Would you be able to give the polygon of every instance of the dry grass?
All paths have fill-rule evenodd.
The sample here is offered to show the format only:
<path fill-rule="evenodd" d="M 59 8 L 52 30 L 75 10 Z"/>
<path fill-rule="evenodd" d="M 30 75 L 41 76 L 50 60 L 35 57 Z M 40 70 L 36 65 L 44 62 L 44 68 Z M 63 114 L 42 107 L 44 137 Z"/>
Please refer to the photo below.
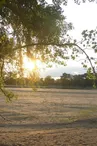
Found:
<path fill-rule="evenodd" d="M 21 89 L 16 88 L 18 89 L 13 89 L 15 93 L 19 95 L 19 96 L 18 100 L 15 100 L 11 103 L 7 103 L 6 104 L 5 99 L 1 94 L 0 97 L 0 114 L 4 116 L 7 120 L 4 120 L 4 119 L 0 117 L 0 144 L 10 145 L 17 146 L 15 145 L 27 146 L 25 145 L 34 146 L 45 146 L 43 145 L 50 146 L 48 145 L 57 146 L 57 145 L 64 146 L 79 146 L 83 145 L 92 146 L 96 146 L 97 140 L 96 136 L 97 128 L 97 90 L 76 90 L 54 89 L 40 89 L 39 88 L 37 92 L 32 92 L 32 90 L 30 89 Z"/>

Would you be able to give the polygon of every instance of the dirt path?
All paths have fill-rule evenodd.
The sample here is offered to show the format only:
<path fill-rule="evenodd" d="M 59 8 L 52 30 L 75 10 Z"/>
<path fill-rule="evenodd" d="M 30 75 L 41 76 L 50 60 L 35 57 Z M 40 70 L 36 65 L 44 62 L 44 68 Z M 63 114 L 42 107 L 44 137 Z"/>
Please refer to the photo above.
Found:
<path fill-rule="evenodd" d="M 56 130 L 34 131 L 16 131 L 18 132 L 12 131 L 0 131 L 0 146 L 97 146 L 97 129 L 91 128 L 92 129 L 88 128 L 64 128 L 60 130 Z"/>
<path fill-rule="evenodd" d="M 31 89 L 14 89 L 15 92 L 19 95 L 19 99 L 18 100 L 11 103 L 6 104 L 4 98 L 3 99 L 1 95 L 0 97 L 0 114 L 4 116 L 9 120 L 7 121 L 5 120 L 0 117 L 0 146 L 97 146 L 97 91 L 95 90 L 77 90 L 45 89 L 40 90 L 37 92 L 31 92 Z"/>
<path fill-rule="evenodd" d="M 0 146 L 40 146 L 97 146 L 97 118 L 93 118 L 95 119 L 89 119 L 79 120 L 69 123 L 58 123 L 32 124 L 0 124 Z"/>

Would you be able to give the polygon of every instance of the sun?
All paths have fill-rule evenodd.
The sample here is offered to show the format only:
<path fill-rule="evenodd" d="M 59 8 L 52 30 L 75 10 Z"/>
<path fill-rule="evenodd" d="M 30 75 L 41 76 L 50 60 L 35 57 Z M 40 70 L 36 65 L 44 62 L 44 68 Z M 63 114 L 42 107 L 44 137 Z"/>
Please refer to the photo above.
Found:
<path fill-rule="evenodd" d="M 30 59 L 28 57 L 24 56 L 23 59 L 23 68 L 28 71 L 30 71 L 34 70 L 35 66 L 34 62 Z"/>
<path fill-rule="evenodd" d="M 29 72 L 31 72 L 35 70 L 36 68 L 39 69 L 42 67 L 42 64 L 40 60 L 38 59 L 32 60 L 26 56 L 24 56 L 23 59 L 23 68 Z"/>

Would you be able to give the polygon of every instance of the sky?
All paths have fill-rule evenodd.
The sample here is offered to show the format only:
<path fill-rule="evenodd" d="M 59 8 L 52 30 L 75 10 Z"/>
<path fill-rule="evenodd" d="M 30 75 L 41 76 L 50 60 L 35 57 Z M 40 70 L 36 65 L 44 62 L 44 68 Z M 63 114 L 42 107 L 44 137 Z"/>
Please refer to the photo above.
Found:
<path fill-rule="evenodd" d="M 75 4 L 73 1 L 74 0 L 69 0 L 68 3 L 68 5 L 63 7 L 64 11 L 64 16 L 66 16 L 66 21 L 68 22 L 72 22 L 73 26 L 74 26 L 74 30 L 71 31 L 70 34 L 72 36 L 76 39 L 80 40 L 81 36 L 81 32 L 86 29 L 91 30 L 91 29 L 95 29 L 97 25 L 97 16 L 96 18 L 97 12 L 97 4 L 94 2 L 95 3 L 87 2 L 80 5 Z M 76 74 L 81 74 L 86 72 L 86 71 L 82 66 L 79 60 L 76 61 L 70 60 L 67 62 L 67 66 L 61 66 L 57 65 L 56 67 L 55 63 L 52 68 L 50 68 L 43 70 L 40 72 L 42 78 L 43 77 L 47 76 L 49 75 L 55 78 L 60 77 L 65 71 L 65 73 Z"/>

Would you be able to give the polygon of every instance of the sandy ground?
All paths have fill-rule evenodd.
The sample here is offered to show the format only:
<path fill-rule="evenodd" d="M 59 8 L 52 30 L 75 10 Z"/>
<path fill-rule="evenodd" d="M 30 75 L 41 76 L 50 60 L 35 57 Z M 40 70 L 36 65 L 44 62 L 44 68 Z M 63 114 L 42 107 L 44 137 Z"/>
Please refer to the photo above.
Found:
<path fill-rule="evenodd" d="M 0 118 L 0 146 L 55 146 L 97 146 L 97 90 L 76 90 L 54 89 L 40 89 L 39 88 L 37 92 L 32 92 L 31 89 L 21 89 L 16 88 L 18 89 L 13 89 L 15 93 L 19 96 L 18 100 L 15 100 L 11 103 L 6 103 L 4 98 L 2 94 L 0 96 L 0 115 L 4 116 L 7 119 L 3 119 L 1 116 Z"/>

